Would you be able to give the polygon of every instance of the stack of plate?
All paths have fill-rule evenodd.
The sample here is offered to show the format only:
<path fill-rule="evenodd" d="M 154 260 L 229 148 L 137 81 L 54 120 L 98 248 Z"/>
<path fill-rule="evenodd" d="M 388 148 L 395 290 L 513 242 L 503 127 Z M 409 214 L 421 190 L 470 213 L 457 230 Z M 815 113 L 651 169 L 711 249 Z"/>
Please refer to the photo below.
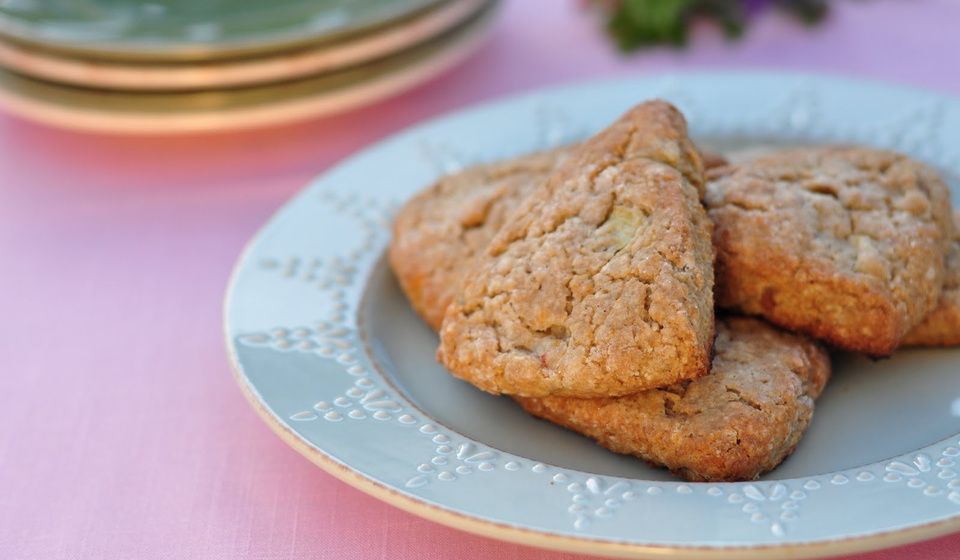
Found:
<path fill-rule="evenodd" d="M 271 124 L 339 111 L 376 100 L 427 79 L 461 60 L 478 45 L 488 26 L 496 0 L 175 0 L 136 2 L 129 0 L 76 0 L 70 1 L 0 0 L 0 77 L 0 102 L 4 107 L 37 120 L 77 128 L 139 132 L 170 132 L 223 129 Z"/>

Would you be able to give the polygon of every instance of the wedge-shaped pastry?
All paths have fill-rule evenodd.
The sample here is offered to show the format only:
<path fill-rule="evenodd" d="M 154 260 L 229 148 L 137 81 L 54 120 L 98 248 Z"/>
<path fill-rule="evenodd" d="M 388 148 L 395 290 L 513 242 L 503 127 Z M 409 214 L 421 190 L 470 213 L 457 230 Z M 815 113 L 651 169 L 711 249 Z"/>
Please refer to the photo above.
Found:
<path fill-rule="evenodd" d="M 444 177 L 408 201 L 400 211 L 393 225 L 393 236 L 389 251 L 390 263 L 403 289 L 414 308 L 434 330 L 439 330 L 445 310 L 459 288 L 474 259 L 482 253 L 509 213 L 566 158 L 570 149 L 564 148 L 495 163 L 474 166 L 456 174 Z"/>
<path fill-rule="evenodd" d="M 664 466 L 683 478 L 693 481 L 723 481 L 750 480 L 775 467 L 793 451 L 812 419 L 815 398 L 820 394 L 830 375 L 829 358 L 820 346 L 804 337 L 787 333 L 758 320 L 747 318 L 718 319 L 715 353 L 710 374 L 699 379 L 619 398 L 587 399 L 553 397 L 515 399 L 530 413 L 595 439 L 603 446 L 615 452 L 634 455 L 655 464 Z"/>
<path fill-rule="evenodd" d="M 811 399 L 818 395 L 829 373 L 829 363 L 820 348 L 801 337 L 788 335 L 760 322 L 747 319 L 730 319 L 719 322 L 713 374 L 666 390 L 650 390 L 648 397 L 632 396 L 595 400 L 567 398 L 521 399 L 526 408 L 545 412 L 550 405 L 558 415 L 562 409 L 567 420 L 558 422 L 589 434 L 571 423 L 574 419 L 589 418 L 596 410 L 619 411 L 616 416 L 640 421 L 645 413 L 642 407 L 626 413 L 632 402 L 663 402 L 669 398 L 675 408 L 667 420 L 663 404 L 650 415 L 651 421 L 632 432 L 613 432 L 629 427 L 626 423 L 612 424 L 607 429 L 592 422 L 594 432 L 601 441 L 646 441 L 647 447 L 633 445 L 629 452 L 670 468 L 693 480 L 723 480 L 748 479 L 775 466 L 796 445 L 812 410 Z M 472 260 L 482 239 L 462 236 L 458 216 L 471 214 L 472 198 L 465 193 L 489 191 L 498 180 L 478 170 L 466 170 L 456 180 L 457 192 L 432 187 L 406 205 L 395 225 L 391 257 L 398 253 L 396 245 L 404 246 L 403 254 L 430 256 L 430 266 L 439 271 L 430 278 L 441 297 L 427 298 L 404 275 L 419 273 L 415 267 L 393 265 L 401 284 L 417 310 L 426 317 L 439 316 L 460 282 L 471 275 Z M 478 236 L 494 234 L 499 218 L 498 212 L 488 212 L 483 219 L 471 221 Z M 761 359 L 754 370 L 744 363 L 733 371 L 731 359 L 754 360 L 742 350 L 733 349 L 733 342 L 752 349 Z M 716 405 L 702 416 L 690 415 L 685 419 L 678 411 L 689 411 L 705 401 Z M 699 448 L 682 436 L 697 433 L 717 432 L 701 442 Z M 734 391 L 746 386 L 744 396 L 762 407 L 746 409 Z M 453 231 L 453 235 L 425 234 L 425 219 L 432 221 L 440 231 Z M 729 437 L 731 430 L 750 430 L 750 437 Z M 726 381 L 710 381 L 715 373 L 728 371 Z M 671 442 L 673 447 L 651 446 L 653 442 Z M 527 158 L 499 164 L 506 168 Z M 711 442 L 721 447 L 710 449 Z M 685 388 L 683 398 L 677 394 Z"/>
<path fill-rule="evenodd" d="M 904 335 L 936 306 L 943 281 L 943 256 L 952 232 L 951 210 L 948 191 L 938 176 L 927 167 L 895 153 L 868 149 L 831 147 L 789 150 L 710 171 L 706 198 L 709 214 L 715 224 L 714 243 L 717 253 L 717 306 L 764 317 L 777 325 L 823 339 L 839 347 L 876 356 L 887 356 L 899 345 Z"/>
<path fill-rule="evenodd" d="M 492 240 L 463 285 L 462 293 L 446 308 L 438 357 L 455 375 L 488 392 L 528 396 L 560 395 L 586 397 L 622 395 L 706 374 L 714 334 L 712 249 L 709 222 L 699 199 L 702 186 L 702 165 L 680 112 L 665 102 L 648 102 L 633 108 L 607 129 L 572 150 L 571 156 L 518 206 Z"/>
<path fill-rule="evenodd" d="M 476 258 L 483 253 L 490 240 L 503 224 L 506 218 L 532 190 L 569 156 L 571 148 L 564 147 L 493 163 L 476 165 L 441 179 L 409 200 L 401 209 L 394 222 L 392 242 L 389 249 L 389 260 L 402 288 L 416 311 L 435 330 L 439 330 L 446 308 L 453 299 Z M 705 168 L 727 165 L 727 161 L 719 154 L 705 152 L 702 156 Z"/>
<path fill-rule="evenodd" d="M 960 213 L 955 212 L 953 237 L 945 257 L 945 266 L 942 291 L 937 306 L 916 326 L 904 337 L 903 344 L 913 346 L 953 346 L 960 345 Z"/>

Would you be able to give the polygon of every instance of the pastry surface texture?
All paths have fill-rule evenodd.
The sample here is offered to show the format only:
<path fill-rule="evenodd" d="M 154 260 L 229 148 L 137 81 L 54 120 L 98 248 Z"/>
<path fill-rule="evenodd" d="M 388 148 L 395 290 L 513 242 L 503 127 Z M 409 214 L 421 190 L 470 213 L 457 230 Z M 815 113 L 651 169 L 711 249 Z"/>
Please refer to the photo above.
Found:
<path fill-rule="evenodd" d="M 701 158 L 686 133 L 686 124 L 679 112 L 667 103 L 656 101 L 637 105 L 608 128 L 574 148 L 564 162 L 520 202 L 479 257 L 444 315 L 438 359 L 455 375 L 488 392 L 527 396 L 618 396 L 698 377 L 707 373 L 714 334 L 712 229 L 701 203 L 703 180 Z"/>
<path fill-rule="evenodd" d="M 392 242 L 389 249 L 390 263 L 414 310 L 435 330 L 439 330 L 446 308 L 453 299 L 463 279 L 507 217 L 527 194 L 569 156 L 572 147 L 562 147 L 496 162 L 476 165 L 444 177 L 409 200 L 401 209 L 394 222 Z M 728 161 L 717 153 L 703 152 L 704 169 L 726 165 Z"/>
<path fill-rule="evenodd" d="M 706 201 L 709 214 L 714 223 L 714 245 L 716 249 L 716 295 L 718 307 L 760 316 L 777 325 L 824 340 L 838 347 L 877 356 L 890 355 L 906 334 L 936 306 L 943 282 L 944 256 L 953 234 L 948 188 L 932 170 L 904 156 L 890 152 L 859 148 L 826 147 L 789 150 L 766 155 L 743 163 L 713 169 L 709 172 Z"/>
<path fill-rule="evenodd" d="M 920 323 L 907 333 L 902 343 L 909 346 L 953 346 L 960 345 L 960 231 L 957 226 L 960 222 L 960 213 L 955 212 L 953 237 L 945 257 L 943 288 L 937 305 Z"/>
<path fill-rule="evenodd" d="M 414 308 L 434 330 L 439 330 L 445 310 L 453 298 L 476 257 L 482 253 L 507 216 L 527 194 L 567 157 L 570 148 L 562 148 L 547 152 L 536 153 L 505 161 L 474 166 L 455 174 L 444 177 L 408 201 L 398 213 L 393 226 L 393 236 L 389 251 L 390 263 L 403 289 Z"/>
<path fill-rule="evenodd" d="M 515 399 L 530 413 L 595 439 L 603 446 L 615 452 L 634 455 L 655 464 L 664 466 L 683 478 L 693 481 L 722 481 L 751 480 L 774 468 L 793 451 L 812 419 L 815 398 L 820 394 L 830 375 L 829 357 L 819 345 L 802 336 L 786 333 L 759 320 L 739 317 L 718 320 L 715 353 L 710 374 L 702 378 L 619 398 L 587 399 L 552 397 Z"/>

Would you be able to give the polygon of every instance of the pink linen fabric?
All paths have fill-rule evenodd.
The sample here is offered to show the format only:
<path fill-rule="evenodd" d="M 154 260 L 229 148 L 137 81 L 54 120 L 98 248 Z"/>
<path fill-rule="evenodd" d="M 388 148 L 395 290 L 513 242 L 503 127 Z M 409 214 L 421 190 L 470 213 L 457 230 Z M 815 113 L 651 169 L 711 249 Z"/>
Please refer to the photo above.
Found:
<path fill-rule="evenodd" d="M 956 55 L 960 50 L 960 3 L 953 0 L 835 2 L 835 16 L 822 27 L 807 31 L 773 14 L 761 17 L 742 42 L 727 44 L 713 28 L 698 29 L 688 51 L 654 50 L 626 58 L 616 53 L 578 1 L 512 0 L 503 5 L 490 40 L 462 66 L 391 100 L 340 116 L 250 132 L 158 138 L 85 134 L 52 129 L 0 112 L 0 467 L 0 559 L 340 559 L 344 558 L 437 559 L 443 558 L 568 559 L 576 556 L 503 543 L 446 528 L 390 507 L 332 478 L 286 447 L 251 411 L 231 378 L 221 339 L 221 300 L 231 267 L 246 241 L 275 210 L 313 176 L 374 141 L 415 122 L 480 101 L 536 87 L 604 77 L 700 69 L 794 69 L 873 78 L 960 94 Z M 960 558 L 959 535 L 856 557 L 865 560 Z"/>

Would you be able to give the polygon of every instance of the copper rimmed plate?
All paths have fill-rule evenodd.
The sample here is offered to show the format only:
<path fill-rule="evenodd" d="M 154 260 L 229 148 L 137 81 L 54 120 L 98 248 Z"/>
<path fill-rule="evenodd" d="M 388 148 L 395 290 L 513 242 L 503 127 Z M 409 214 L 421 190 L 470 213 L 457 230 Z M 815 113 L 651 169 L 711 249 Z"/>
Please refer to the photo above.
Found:
<path fill-rule="evenodd" d="M 195 0 L 158 0 L 143 2 L 120 2 L 112 0 L 92 0 L 65 2 L 44 2 L 32 0 L 6 0 L 0 4 L 0 36 L 40 48 L 75 56 L 122 60 L 160 61 L 185 60 L 195 61 L 246 56 L 341 39 L 352 34 L 371 32 L 452 0 L 222 0 L 199 2 Z"/>
<path fill-rule="evenodd" d="M 132 92 L 76 88 L 33 79 L 5 70 L 0 70 L 0 107 L 34 120 L 62 127 L 98 131 L 149 134 L 226 130 L 278 124 L 343 111 L 381 99 L 428 79 L 450 68 L 464 59 L 480 45 L 490 26 L 495 12 L 496 0 L 490 0 L 466 21 L 434 38 L 397 54 L 339 71 L 293 81 L 231 89 L 173 92 Z"/>
<path fill-rule="evenodd" d="M 237 59 L 155 63 L 79 57 L 42 49 L 18 42 L 0 40 L 0 64 L 29 76 L 60 83 L 89 88 L 114 89 L 128 91 L 174 91 L 227 88 L 297 79 L 331 72 L 390 56 L 449 31 L 478 13 L 488 4 L 487 0 L 450 0 L 388 26 L 383 26 L 373 33 L 356 34 L 339 41 Z"/>

